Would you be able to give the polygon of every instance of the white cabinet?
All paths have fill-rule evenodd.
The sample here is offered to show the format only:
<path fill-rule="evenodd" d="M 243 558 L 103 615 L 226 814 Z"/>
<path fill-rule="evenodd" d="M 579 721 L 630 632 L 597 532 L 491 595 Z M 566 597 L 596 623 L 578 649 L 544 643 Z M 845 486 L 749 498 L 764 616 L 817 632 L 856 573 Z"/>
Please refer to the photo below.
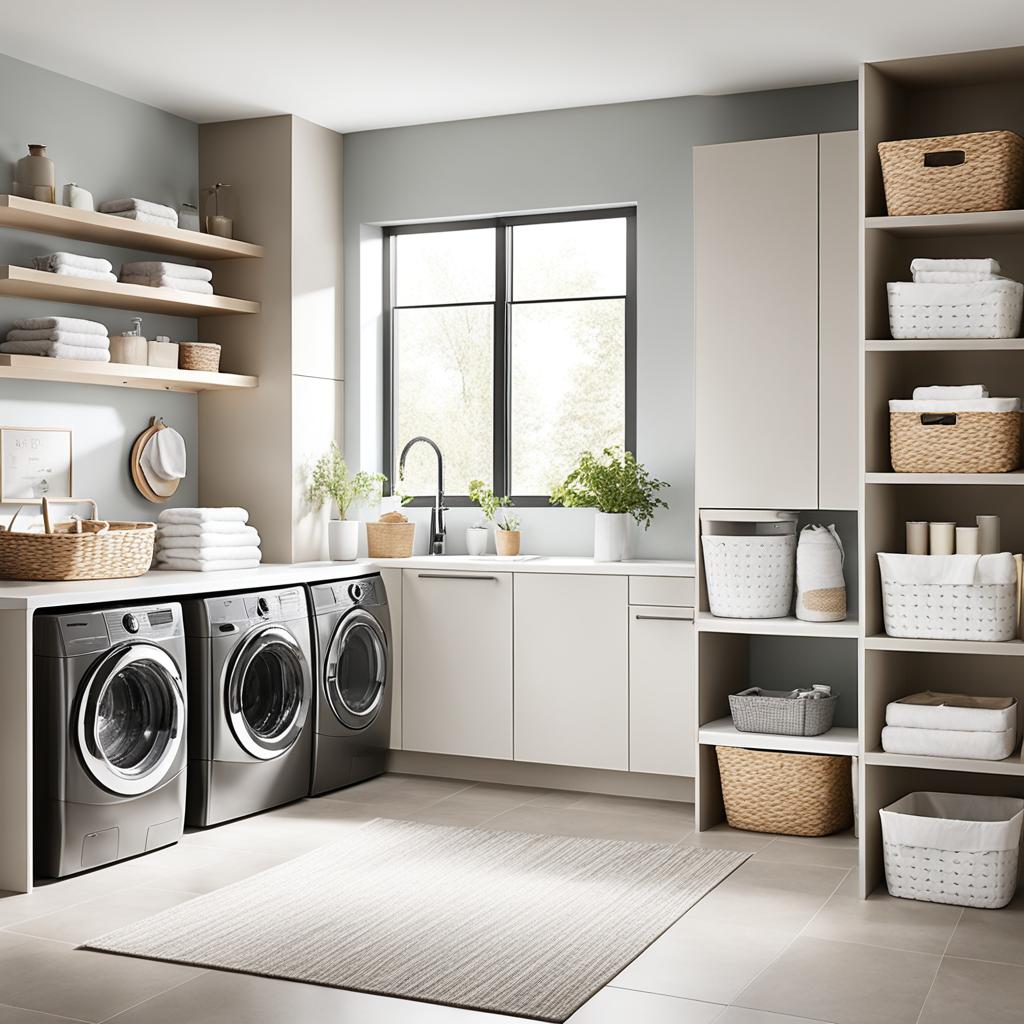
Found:
<path fill-rule="evenodd" d="M 512 758 L 512 574 L 407 569 L 403 571 L 402 745 L 405 750 L 505 759 Z"/>
<path fill-rule="evenodd" d="M 629 610 L 629 771 L 693 777 L 695 773 L 696 730 L 695 664 L 694 659 L 695 630 L 692 608 L 632 605 Z"/>
<path fill-rule="evenodd" d="M 629 767 L 628 578 L 623 576 L 522 573 L 515 577 L 514 755 L 516 760 L 626 771 Z"/>
<path fill-rule="evenodd" d="M 402 569 L 382 568 L 380 572 L 387 596 L 391 631 L 391 724 L 390 747 L 394 749 L 402 749 L 402 668 L 403 642 L 402 619 Z"/>

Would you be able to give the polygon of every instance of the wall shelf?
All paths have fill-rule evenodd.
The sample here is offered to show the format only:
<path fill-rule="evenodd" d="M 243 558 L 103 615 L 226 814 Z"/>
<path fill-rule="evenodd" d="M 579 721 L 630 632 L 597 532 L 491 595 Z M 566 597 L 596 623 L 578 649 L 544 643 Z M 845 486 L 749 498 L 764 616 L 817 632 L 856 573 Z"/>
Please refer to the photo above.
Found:
<path fill-rule="evenodd" d="M 261 258 L 264 252 L 263 246 L 203 233 L 133 221 L 107 214 L 67 207 L 9 195 L 0 195 L 0 227 L 60 236 L 65 238 L 191 258 L 204 261 L 237 258 Z"/>
<path fill-rule="evenodd" d="M 968 772 L 997 775 L 1024 776 L 1024 764 L 1018 749 L 1008 758 L 998 761 L 958 758 L 948 758 L 931 756 L 895 754 L 877 750 L 864 753 L 865 764 L 894 767 L 917 768 L 945 771 Z"/>
<path fill-rule="evenodd" d="M 217 295 L 204 295 L 170 289 L 119 283 L 111 283 L 61 275 L 14 266 L 0 266 L 0 295 L 11 295 L 57 302 L 78 304 L 178 316 L 194 317 L 233 314 L 251 314 L 260 312 L 259 302 Z"/>
<path fill-rule="evenodd" d="M 699 740 L 701 744 L 806 753 L 857 756 L 859 751 L 858 729 L 836 727 L 821 735 L 811 737 L 785 736 L 744 732 L 737 730 L 731 718 L 722 718 L 699 728 Z"/>
<path fill-rule="evenodd" d="M 717 617 L 708 612 L 699 612 L 697 619 L 698 631 L 706 632 L 757 635 L 779 635 L 788 636 L 857 638 L 860 633 L 859 621 L 853 619 L 848 619 L 840 622 L 818 623 L 799 620 L 794 616 L 760 619 L 741 619 Z"/>
<path fill-rule="evenodd" d="M 999 234 L 1024 234 L 1024 210 L 999 211 L 921 216 L 904 216 L 894 217 L 882 216 L 865 218 L 865 227 L 869 230 L 879 230 L 895 235 L 911 237 Z"/>
<path fill-rule="evenodd" d="M 9 379 L 88 384 L 191 393 L 212 390 L 252 389 L 258 386 L 258 377 L 228 373 L 216 373 L 114 363 L 101 363 L 34 356 L 0 354 L 0 381 Z"/>
<path fill-rule="evenodd" d="M 869 352 L 949 352 L 953 351 L 982 352 L 1024 351 L 1024 339 L 938 339 L 916 340 L 869 340 L 865 342 L 865 350 Z"/>
<path fill-rule="evenodd" d="M 877 473 L 868 473 L 864 476 L 868 485 L 994 485 L 1007 486 L 1024 485 L 1024 469 L 1006 473 L 897 473 L 893 472 Z"/>
<path fill-rule="evenodd" d="M 999 642 L 974 641 L 966 640 L 941 640 L 891 637 L 883 633 L 865 638 L 865 649 L 879 651 L 918 652 L 960 654 L 975 654 L 999 656 L 1024 656 L 1024 640 L 1014 640 Z"/>

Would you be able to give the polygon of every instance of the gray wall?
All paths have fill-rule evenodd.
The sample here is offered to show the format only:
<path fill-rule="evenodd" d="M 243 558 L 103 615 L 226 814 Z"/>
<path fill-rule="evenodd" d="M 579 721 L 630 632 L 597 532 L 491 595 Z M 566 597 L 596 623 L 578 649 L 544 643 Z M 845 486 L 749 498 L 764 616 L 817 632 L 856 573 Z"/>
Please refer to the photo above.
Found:
<path fill-rule="evenodd" d="M 693 557 L 694 367 L 692 325 L 692 146 L 703 144 L 853 129 L 857 126 L 857 84 L 845 84 L 717 97 L 693 97 L 536 113 L 358 133 L 346 136 L 344 191 L 345 249 L 345 447 L 353 467 L 380 468 L 380 224 L 633 203 L 637 204 L 638 265 L 638 393 L 637 456 L 656 475 L 670 482 L 669 511 L 659 513 L 652 530 L 635 538 L 635 554 L 641 557 Z M 588 510 L 524 509 L 524 550 L 535 553 L 587 554 L 592 548 L 592 514 Z M 463 529 L 474 516 L 467 510 L 455 510 L 449 517 L 449 551 L 464 551 Z M 771 253 L 737 253 L 737 259 L 771 259 Z M 416 509 L 416 520 L 425 522 L 426 510 Z M 757 311 L 751 310 L 751 327 L 756 331 Z"/>
<path fill-rule="evenodd" d="M 27 152 L 27 142 L 43 142 L 56 166 L 58 192 L 70 180 L 92 191 L 96 201 L 132 195 L 176 206 L 197 197 L 197 126 L 173 115 L 0 54 L 0 96 L 4 96 L 0 132 L 0 191 L 10 193 L 13 163 Z M 162 416 L 185 437 L 191 468 L 172 504 L 195 505 L 198 455 L 195 396 L 94 386 L 0 381 L 0 425 L 71 427 L 74 432 L 75 494 L 97 499 L 102 515 L 112 518 L 149 518 L 156 510 L 135 491 L 127 470 L 131 442 L 154 414 Z M 129 251 L 19 232 L 1 231 L 0 264 L 28 264 L 31 256 L 60 250 L 107 257 L 114 264 L 143 257 Z M 5 298 L 0 299 L 0 335 L 5 334 L 15 318 L 52 314 L 83 317 L 103 322 L 116 334 L 129 323 L 132 312 Z M 173 340 L 196 338 L 195 320 L 142 315 L 147 337 L 165 334 Z M 5 520 L 13 509 L 6 507 L 0 511 Z"/>

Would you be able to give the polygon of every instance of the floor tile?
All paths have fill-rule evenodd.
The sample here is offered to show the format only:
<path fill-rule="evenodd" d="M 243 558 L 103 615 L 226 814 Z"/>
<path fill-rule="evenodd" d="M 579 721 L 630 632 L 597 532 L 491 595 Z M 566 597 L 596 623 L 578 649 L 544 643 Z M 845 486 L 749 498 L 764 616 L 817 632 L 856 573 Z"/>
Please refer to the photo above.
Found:
<path fill-rule="evenodd" d="M 714 1024 L 830 1024 L 830 1022 L 817 1021 L 804 1017 L 797 1017 L 786 1014 L 779 1014 L 733 1006 L 725 1009 L 722 1015 L 714 1020 Z"/>
<path fill-rule="evenodd" d="M 810 842 L 795 842 L 787 838 L 777 838 L 756 853 L 756 859 L 799 865 L 814 865 L 841 868 L 851 870 L 858 866 L 858 850 L 855 846 L 829 845 L 823 842 L 819 845 L 814 845 L 818 840 Z"/>
<path fill-rule="evenodd" d="M 568 805 L 573 809 L 607 811 L 625 814 L 634 813 L 644 817 L 664 816 L 672 820 L 685 818 L 693 828 L 694 814 L 694 805 L 689 803 L 598 794 L 578 794 L 578 799 Z"/>
<path fill-rule="evenodd" d="M 411 811 L 471 787 L 473 783 L 468 781 L 399 775 L 384 775 L 356 785 L 325 794 L 322 799 L 346 803 L 371 804 L 396 811 Z"/>
<path fill-rule="evenodd" d="M 932 955 L 812 938 L 801 937 L 796 940 L 774 964 L 747 987 L 734 1001 L 740 1006 L 843 1024 L 915 1024 L 936 973 L 941 958 Z"/>
<path fill-rule="evenodd" d="M 1024 967 L 947 957 L 943 961 L 920 1018 L 920 1024 L 965 1024 L 970 1021 L 988 1024 L 1019 1024 L 1024 1017 Z"/>
<path fill-rule="evenodd" d="M 965 908 L 955 930 L 947 951 L 949 955 L 1011 964 L 1024 965 L 1024 889 L 1008 907 L 997 910 L 988 910 Z M 1024 1005 L 1022 1005 L 1022 1017 L 1024 1017 Z"/>
<path fill-rule="evenodd" d="M 525 804 L 535 798 L 541 791 L 528 788 L 481 784 L 460 791 L 424 807 L 401 814 L 402 819 L 429 823 L 471 827 L 478 826 L 507 811 Z"/>
<path fill-rule="evenodd" d="M 190 863 L 169 864 L 148 882 L 149 886 L 181 892 L 204 894 L 231 883 L 268 869 L 290 858 L 290 855 L 267 853 L 254 853 L 238 850 L 223 850 L 218 848 L 198 846 L 193 851 L 203 857 Z"/>
<path fill-rule="evenodd" d="M 618 988 L 607 987 L 598 993 L 568 1019 L 568 1024 L 621 1024 L 626 1021 L 642 1022 L 642 1024 L 711 1024 L 718 1021 L 723 1005 Z"/>
<path fill-rule="evenodd" d="M 73 1019 L 60 1017 L 10 1006 L 0 1005 L 0 1024 L 72 1024 Z"/>
<path fill-rule="evenodd" d="M 706 848 L 723 849 L 754 853 L 766 847 L 775 839 L 774 835 L 765 834 L 733 829 L 727 825 L 722 824 L 703 832 L 690 832 L 680 841 L 684 845 Z"/>
<path fill-rule="evenodd" d="M 528 803 L 490 819 L 487 823 L 489 828 L 529 832 L 644 842 L 673 843 L 687 835 L 691 826 L 683 819 L 674 821 L 657 814 L 649 818 L 633 813 L 541 806 Z"/>

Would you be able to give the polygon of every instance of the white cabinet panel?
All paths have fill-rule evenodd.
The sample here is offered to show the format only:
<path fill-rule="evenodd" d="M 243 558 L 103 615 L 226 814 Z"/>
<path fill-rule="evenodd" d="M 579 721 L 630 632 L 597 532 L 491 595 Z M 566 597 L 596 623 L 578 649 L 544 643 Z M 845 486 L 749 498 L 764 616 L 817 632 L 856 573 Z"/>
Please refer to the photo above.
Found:
<path fill-rule="evenodd" d="M 387 595 L 391 628 L 391 727 L 390 748 L 395 749 L 402 749 L 402 663 L 403 641 L 402 620 L 402 569 L 382 568 L 380 572 Z"/>
<path fill-rule="evenodd" d="M 403 638 L 402 737 L 404 750 L 507 759 L 512 757 L 512 574 L 421 570 L 403 571 Z"/>
<path fill-rule="evenodd" d="M 628 579 L 624 576 L 596 576 L 561 574 L 517 574 L 515 581 L 515 760 L 618 770 L 628 770 Z"/>
<path fill-rule="evenodd" d="M 694 661 L 695 630 L 692 609 L 632 606 L 629 611 L 629 771 L 689 776 L 695 775 L 696 739 Z"/>

